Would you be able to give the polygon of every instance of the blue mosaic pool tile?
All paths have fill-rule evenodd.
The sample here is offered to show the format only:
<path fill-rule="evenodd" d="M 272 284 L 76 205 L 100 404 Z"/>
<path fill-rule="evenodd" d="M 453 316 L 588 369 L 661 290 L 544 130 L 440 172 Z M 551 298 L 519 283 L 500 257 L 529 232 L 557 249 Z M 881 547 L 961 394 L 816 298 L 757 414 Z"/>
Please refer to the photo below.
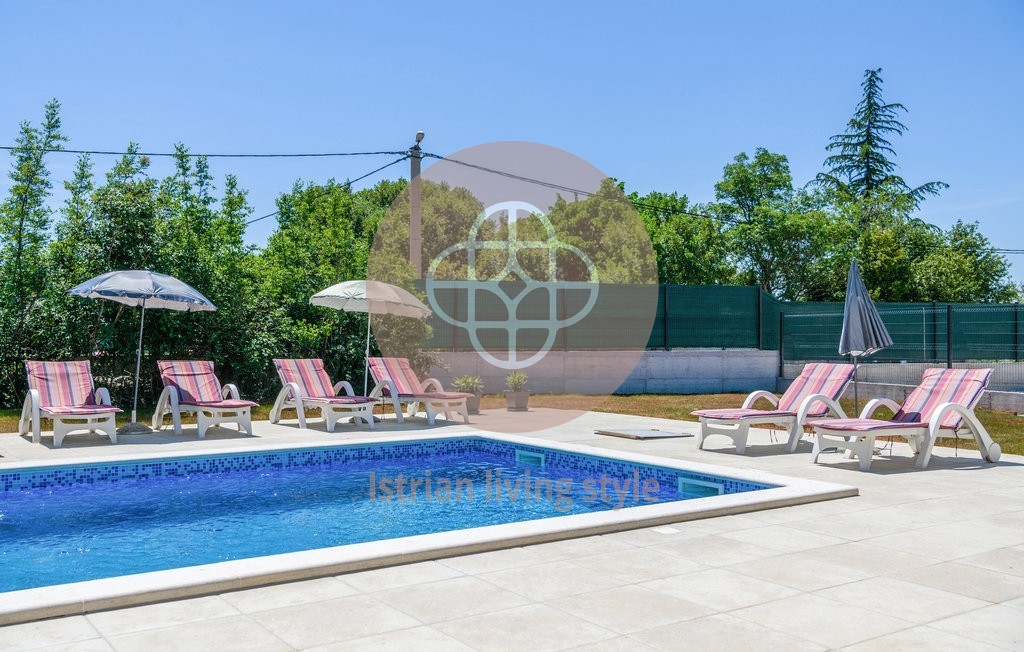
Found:
<path fill-rule="evenodd" d="M 14 471 L 0 472 L 0 492 L 43 488 L 142 480 L 151 478 L 307 466 L 314 466 L 395 459 L 428 459 L 435 456 L 475 452 L 493 454 L 512 467 L 516 464 L 516 452 L 521 451 L 543 455 L 546 465 L 557 468 L 571 469 L 574 473 L 593 476 L 632 477 L 635 471 L 640 471 L 641 481 L 652 477 L 662 484 L 674 485 L 681 478 L 721 484 L 725 493 L 737 493 L 768 488 L 774 486 L 656 466 L 561 451 L 538 446 L 520 445 L 482 437 L 459 438 L 392 442 L 264 452 L 250 452 L 227 455 L 200 456 L 131 462 L 31 468 Z"/>

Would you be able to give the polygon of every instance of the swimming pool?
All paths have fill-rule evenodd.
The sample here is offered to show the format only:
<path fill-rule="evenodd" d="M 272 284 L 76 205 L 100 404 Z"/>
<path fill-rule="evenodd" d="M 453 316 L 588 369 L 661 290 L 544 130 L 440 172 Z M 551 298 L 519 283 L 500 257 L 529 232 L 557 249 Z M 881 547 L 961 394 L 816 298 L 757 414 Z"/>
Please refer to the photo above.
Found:
<path fill-rule="evenodd" d="M 35 469 L 0 475 L 0 592 L 402 537 L 766 489 L 769 485 L 475 437 L 148 461 Z"/>
<path fill-rule="evenodd" d="M 558 444 L 537 446 L 534 440 L 511 436 L 471 436 L 383 440 L 335 445 L 0 470 L 0 621 L 18 609 L 19 595 L 64 595 L 60 614 L 108 607 L 111 590 L 123 604 L 174 594 L 208 592 L 212 581 L 229 588 L 497 547 L 611 530 L 747 509 L 756 502 L 768 506 L 850 494 L 830 485 L 721 469 L 699 465 L 658 464 L 666 460 Z"/>

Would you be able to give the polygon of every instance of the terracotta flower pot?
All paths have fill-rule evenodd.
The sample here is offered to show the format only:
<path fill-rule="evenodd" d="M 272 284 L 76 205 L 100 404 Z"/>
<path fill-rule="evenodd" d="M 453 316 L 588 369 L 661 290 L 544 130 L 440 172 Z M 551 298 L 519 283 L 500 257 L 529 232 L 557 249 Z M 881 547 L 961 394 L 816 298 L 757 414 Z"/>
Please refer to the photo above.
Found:
<path fill-rule="evenodd" d="M 482 396 L 480 393 L 476 393 L 471 396 L 467 398 L 467 408 L 470 415 L 480 415 L 480 404 Z"/>

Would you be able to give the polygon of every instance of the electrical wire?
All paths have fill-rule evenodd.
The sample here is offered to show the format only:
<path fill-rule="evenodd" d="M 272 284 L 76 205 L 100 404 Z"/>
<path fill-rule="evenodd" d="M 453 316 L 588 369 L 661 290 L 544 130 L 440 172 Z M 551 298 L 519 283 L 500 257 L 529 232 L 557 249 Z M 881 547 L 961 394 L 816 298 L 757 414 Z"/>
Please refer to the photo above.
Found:
<path fill-rule="evenodd" d="M 356 152 L 270 153 L 206 153 L 176 152 L 132 152 L 137 156 L 160 157 L 171 157 L 241 159 L 315 158 L 399 155 L 398 159 L 347 182 L 346 185 L 350 185 L 409 158 L 409 152 L 381 150 Z M 435 159 L 568 193 L 590 197 L 595 196 L 594 192 L 496 169 L 424 151 L 420 157 Z M 731 225 L 744 224 L 744 220 L 732 217 L 672 209 L 636 201 L 629 201 L 635 208 L 650 210 L 664 216 L 677 215 L 707 219 Z M 34 149 L 43 153 L 54 153 L 122 156 L 129 153 L 125 151 L 52 148 Z M 1006 255 L 1024 255 L 1024 249 L 989 248 L 990 252 Z M 278 215 L 280 211 L 275 211 L 247 221 L 246 226 Z M 26 149 L 19 146 L 0 146 L 0 151 L 14 151 Z M 938 250 L 948 248 L 943 246 L 926 247 L 926 249 Z"/>
<path fill-rule="evenodd" d="M 460 160 L 431 153 L 424 152 L 422 156 L 444 161 L 517 180 L 553 189 L 589 197 L 596 196 L 596 192 L 571 187 L 528 177 L 475 164 Z M 724 216 L 716 216 L 661 207 L 634 201 L 629 201 L 633 206 L 659 212 L 664 215 L 673 214 L 716 220 L 735 225 L 743 222 L 741 220 Z"/>
<path fill-rule="evenodd" d="M 405 155 L 393 161 L 364 174 L 354 179 L 348 180 L 341 187 L 349 187 L 353 184 L 377 173 L 385 169 L 408 159 L 410 155 L 406 154 Z M 274 216 L 279 215 L 280 211 L 273 212 L 244 222 L 246 226 Z M 322 191 L 320 197 L 316 197 L 317 200 L 329 192 L 329 188 Z"/>
<path fill-rule="evenodd" d="M 423 153 L 423 156 L 452 163 L 466 167 L 541 186 L 585 196 L 595 196 L 596 192 L 584 190 L 495 169 L 431 153 Z M 746 222 L 742 220 L 725 216 L 691 212 L 657 206 L 630 200 L 631 204 L 638 208 L 647 209 L 665 215 L 680 215 L 720 221 L 735 226 Z M 1013 249 L 987 248 L 986 251 L 1007 255 L 1024 255 L 1024 249 Z M 946 245 L 935 245 L 920 248 L 933 251 L 945 250 L 951 248 Z"/>
<path fill-rule="evenodd" d="M 245 158 L 261 159 L 278 158 L 321 158 L 389 155 L 402 155 L 408 153 L 403 151 L 332 152 L 312 153 L 216 153 L 166 152 L 132 152 L 112 150 L 93 150 L 50 148 L 31 148 L 35 151 L 43 153 L 55 153 L 123 156 L 127 154 L 151 157 L 173 157 L 184 156 L 190 158 L 232 158 L 236 159 Z M 0 150 L 7 151 L 17 151 L 27 149 L 20 146 L 0 146 Z"/>

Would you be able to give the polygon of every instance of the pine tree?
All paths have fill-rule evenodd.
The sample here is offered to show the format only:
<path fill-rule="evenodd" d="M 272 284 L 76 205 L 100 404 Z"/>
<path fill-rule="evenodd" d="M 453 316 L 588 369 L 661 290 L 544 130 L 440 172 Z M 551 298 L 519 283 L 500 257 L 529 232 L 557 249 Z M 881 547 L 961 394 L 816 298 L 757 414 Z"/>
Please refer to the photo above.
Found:
<path fill-rule="evenodd" d="M 817 179 L 822 185 L 836 191 L 843 201 L 867 200 L 883 191 L 891 194 L 902 195 L 914 206 L 928 196 L 937 194 L 949 184 L 934 181 L 912 188 L 896 173 L 897 165 L 894 160 L 896 153 L 888 136 L 903 134 L 908 128 L 898 120 L 899 113 L 908 111 L 901 103 L 885 103 L 882 96 L 881 68 L 866 70 L 862 84 L 863 94 L 845 133 L 832 136 L 826 151 L 836 152 L 824 160 L 829 172 L 819 174 Z"/>

